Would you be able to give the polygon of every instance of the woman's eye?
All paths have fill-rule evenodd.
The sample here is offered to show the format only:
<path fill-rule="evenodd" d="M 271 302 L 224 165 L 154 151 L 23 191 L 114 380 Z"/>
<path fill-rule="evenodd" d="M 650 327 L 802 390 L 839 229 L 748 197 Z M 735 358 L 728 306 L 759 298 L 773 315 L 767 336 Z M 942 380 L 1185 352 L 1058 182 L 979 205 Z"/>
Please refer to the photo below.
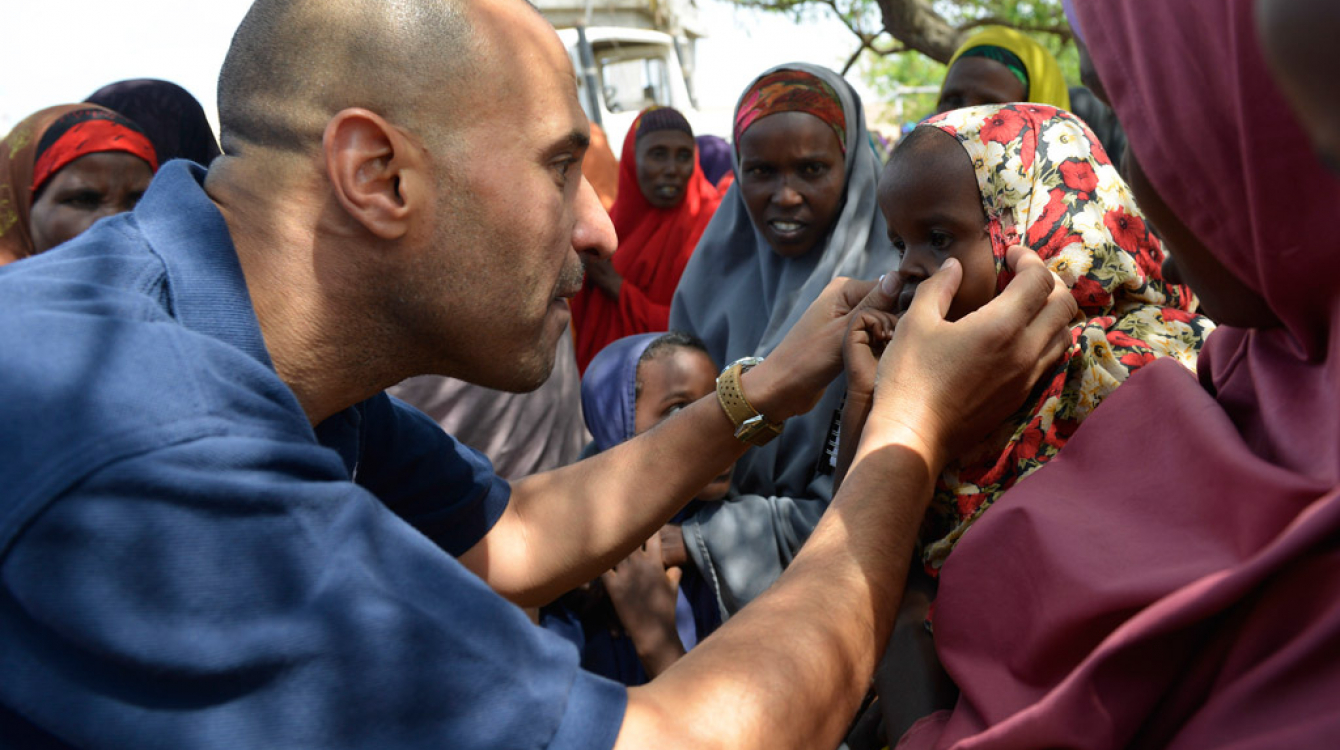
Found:
<path fill-rule="evenodd" d="M 811 163 L 805 165 L 802 169 L 802 173 L 808 177 L 817 177 L 826 174 L 828 170 L 828 165 L 821 163 Z"/>
<path fill-rule="evenodd" d="M 102 195 L 96 191 L 84 190 L 67 195 L 60 200 L 62 204 L 76 208 L 86 210 L 90 210 L 98 208 L 102 202 Z"/>

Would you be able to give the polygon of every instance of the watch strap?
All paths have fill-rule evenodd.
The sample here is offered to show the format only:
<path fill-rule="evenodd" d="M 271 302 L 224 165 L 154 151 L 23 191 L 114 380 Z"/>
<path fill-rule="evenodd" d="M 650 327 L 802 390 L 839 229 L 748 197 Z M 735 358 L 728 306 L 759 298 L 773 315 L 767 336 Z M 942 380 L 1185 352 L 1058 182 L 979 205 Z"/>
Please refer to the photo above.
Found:
<path fill-rule="evenodd" d="M 716 382 L 716 390 L 719 403 L 736 428 L 735 435 L 739 440 L 758 446 L 764 445 L 782 433 L 782 424 L 769 421 L 754 408 L 745 397 L 741 384 L 741 375 L 761 361 L 759 358 L 749 357 L 734 362 L 722 371 Z"/>

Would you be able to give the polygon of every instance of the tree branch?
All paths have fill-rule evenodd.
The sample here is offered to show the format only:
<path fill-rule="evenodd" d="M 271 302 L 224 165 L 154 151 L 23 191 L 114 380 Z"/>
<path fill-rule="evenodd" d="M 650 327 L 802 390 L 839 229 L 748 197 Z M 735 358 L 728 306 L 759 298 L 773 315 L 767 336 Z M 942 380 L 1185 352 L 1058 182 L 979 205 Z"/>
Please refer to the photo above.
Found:
<path fill-rule="evenodd" d="M 1027 32 L 1051 34 L 1060 37 L 1064 42 L 1073 39 L 1073 32 L 1068 25 L 1058 24 L 1021 24 L 997 17 L 990 16 L 971 21 L 962 25 L 961 30 L 966 31 L 976 28 L 993 25 L 1012 28 Z"/>
<path fill-rule="evenodd" d="M 954 27 L 932 7 L 931 0 L 878 0 L 885 29 L 909 49 L 913 50 L 946 64 L 957 48 L 962 32 Z"/>

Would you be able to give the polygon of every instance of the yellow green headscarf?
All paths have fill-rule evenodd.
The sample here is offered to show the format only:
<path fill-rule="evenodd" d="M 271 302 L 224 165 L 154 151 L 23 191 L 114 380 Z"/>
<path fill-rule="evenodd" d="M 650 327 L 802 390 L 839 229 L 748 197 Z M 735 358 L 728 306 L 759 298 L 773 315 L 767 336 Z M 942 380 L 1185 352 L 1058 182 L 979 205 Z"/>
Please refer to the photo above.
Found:
<path fill-rule="evenodd" d="M 1019 58 L 1027 68 L 1028 82 L 1028 102 L 1051 105 L 1066 110 L 1070 109 L 1068 88 L 1055 57 L 1043 46 L 1025 34 L 1013 29 L 997 26 L 985 26 L 968 38 L 957 50 L 949 63 L 949 68 L 968 50 L 982 46 L 995 46 L 1007 50 Z"/>

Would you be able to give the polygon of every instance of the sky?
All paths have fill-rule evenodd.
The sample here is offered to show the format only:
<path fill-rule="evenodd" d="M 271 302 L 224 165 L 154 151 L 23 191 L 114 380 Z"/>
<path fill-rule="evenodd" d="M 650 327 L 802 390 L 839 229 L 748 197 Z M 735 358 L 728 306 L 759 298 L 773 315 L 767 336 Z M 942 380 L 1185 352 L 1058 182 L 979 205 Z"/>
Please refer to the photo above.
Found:
<path fill-rule="evenodd" d="M 102 0 L 45 0 L 45 2 L 7 2 L 5 43 L 0 44 L 0 69 L 11 73 L 0 77 L 0 133 L 6 133 L 23 117 L 49 105 L 79 101 L 106 83 L 131 78 L 163 78 L 182 85 L 199 99 L 217 130 L 215 95 L 216 78 L 233 32 L 251 3 L 247 0 L 209 0 L 187 3 L 177 0 L 135 0 L 115 4 Z M 700 19 L 711 35 L 699 43 L 696 87 L 701 109 L 730 111 L 742 89 L 760 72 L 782 62 L 803 61 L 839 68 L 855 47 L 855 40 L 836 18 L 799 25 L 782 16 L 734 7 L 720 0 L 700 0 Z"/>

